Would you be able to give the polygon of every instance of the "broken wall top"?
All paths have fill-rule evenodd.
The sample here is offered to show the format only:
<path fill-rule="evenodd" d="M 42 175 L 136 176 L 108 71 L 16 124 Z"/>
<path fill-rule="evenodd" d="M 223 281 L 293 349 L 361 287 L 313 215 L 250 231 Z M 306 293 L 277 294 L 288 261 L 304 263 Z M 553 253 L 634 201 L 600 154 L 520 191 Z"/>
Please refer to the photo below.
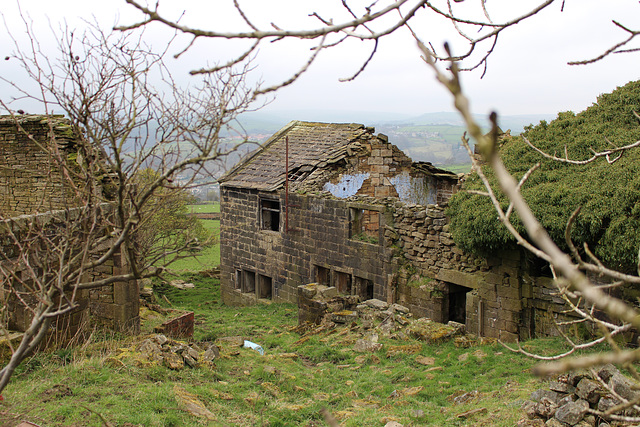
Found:
<path fill-rule="evenodd" d="M 0 115 L 0 132 L 9 135 L 15 135 L 13 139 L 4 138 L 5 142 L 14 141 L 19 141 L 22 143 L 15 147 L 17 150 L 24 149 L 25 142 L 30 140 L 35 145 L 35 140 L 39 143 L 44 143 L 48 140 L 55 140 L 58 146 L 64 149 L 71 148 L 77 143 L 78 133 L 73 127 L 70 121 L 62 115 L 51 115 L 25 114 L 23 115 Z M 4 151 L 10 149 L 10 145 L 4 145 L 2 149 Z"/>
<path fill-rule="evenodd" d="M 103 157 L 96 158 L 94 154 L 88 156 L 83 141 L 82 131 L 68 119 L 61 115 L 22 115 L 0 115 L 0 215 L 4 218 L 45 212 L 85 205 L 85 200 L 76 189 L 85 187 L 89 170 L 86 163 L 88 158 L 92 161 L 103 161 Z M 95 176 L 98 186 L 102 186 L 109 175 Z M 96 153 L 100 156 L 106 156 L 105 151 Z M 104 161 L 105 166 L 102 170 L 109 170 Z"/>

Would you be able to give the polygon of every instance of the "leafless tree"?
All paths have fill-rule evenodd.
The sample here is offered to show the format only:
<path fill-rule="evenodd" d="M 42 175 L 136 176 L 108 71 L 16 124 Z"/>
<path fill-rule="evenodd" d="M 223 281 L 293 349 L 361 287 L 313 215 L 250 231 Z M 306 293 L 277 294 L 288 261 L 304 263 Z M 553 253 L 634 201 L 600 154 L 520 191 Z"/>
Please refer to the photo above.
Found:
<path fill-rule="evenodd" d="M 555 6 L 564 12 L 565 0 L 541 0 L 531 7 L 531 3 L 519 7 L 520 11 L 501 21 L 493 20 L 490 11 L 491 2 L 484 0 L 396 0 L 374 1 L 367 5 L 342 0 L 342 10 L 335 11 L 335 16 L 324 16 L 310 9 L 309 15 L 317 20 L 317 27 L 301 29 L 286 28 L 275 20 L 265 27 L 258 26 L 252 18 L 251 10 L 243 7 L 238 0 L 233 0 L 233 6 L 246 27 L 235 31 L 218 31 L 214 29 L 194 27 L 166 17 L 161 10 L 161 2 L 151 6 L 138 0 L 125 1 L 144 14 L 145 18 L 138 23 L 120 26 L 121 31 L 143 27 L 152 22 L 160 23 L 191 38 L 190 42 L 176 57 L 191 49 L 196 40 L 204 38 L 226 40 L 246 40 L 251 44 L 228 61 L 212 67 L 204 67 L 192 70 L 191 74 L 205 74 L 241 63 L 252 57 L 262 45 L 292 39 L 317 41 L 309 56 L 306 64 L 288 79 L 279 84 L 258 90 L 258 94 L 274 91 L 290 84 L 302 75 L 314 61 L 321 50 L 339 47 L 349 40 L 359 40 L 370 44 L 370 54 L 355 73 L 342 79 L 346 81 L 353 80 L 365 70 L 378 51 L 380 41 L 403 28 L 415 30 L 421 38 L 435 61 L 457 61 L 462 72 L 482 68 L 484 74 L 487 70 L 488 60 L 498 45 L 499 38 L 505 38 L 511 28 L 535 16 L 543 10 Z M 571 65 L 590 64 L 613 54 L 637 52 L 638 48 L 628 47 L 640 33 L 619 21 L 613 21 L 614 27 L 627 35 L 620 41 L 592 58 L 570 61 Z M 458 38 L 466 48 L 460 53 L 453 55 L 429 40 L 437 34 L 431 34 L 432 23 L 438 21 L 449 24 Z"/>
<path fill-rule="evenodd" d="M 65 28 L 55 34 L 59 41 L 57 55 L 42 51 L 31 23 L 24 19 L 30 43 L 27 47 L 14 40 L 15 52 L 7 59 L 18 63 L 38 89 L 33 93 L 17 82 L 1 78 L 21 95 L 12 100 L 0 100 L 1 109 L 11 116 L 15 126 L 46 154 L 61 183 L 65 204 L 54 211 L 30 217 L 12 218 L 1 212 L 0 225 L 11 250 L 0 254 L 0 279 L 4 293 L 30 313 L 30 324 L 7 364 L 0 372 L 0 392 L 4 389 L 16 367 L 43 342 L 52 324 L 78 307 L 78 295 L 84 291 L 111 284 L 155 276 L 162 273 L 175 260 L 188 255 L 201 244 L 188 226 L 170 235 L 158 233 L 163 221 L 174 221 L 177 217 L 172 210 L 173 203 L 183 197 L 189 189 L 202 184 L 202 176 L 211 178 L 210 168 L 247 141 L 235 127 L 235 117 L 249 107 L 252 92 L 245 84 L 246 67 L 229 68 L 205 76 L 190 89 L 179 89 L 164 64 L 165 51 L 157 52 L 144 43 L 144 34 L 104 33 L 95 24 L 81 34 Z M 29 134 L 24 125 L 27 118 L 13 111 L 13 105 L 25 99 L 36 101 L 43 110 L 42 120 L 47 120 L 50 136 L 45 142 Z M 93 274 L 117 255 L 125 267 L 106 277 Z M 65 125 L 73 145 L 72 152 L 61 148 L 57 126 Z M 51 209 L 43 204 L 35 209 L 41 212 Z M 51 114 L 64 111 L 64 120 Z"/>
<path fill-rule="evenodd" d="M 464 118 L 469 137 L 476 142 L 487 165 L 491 167 L 498 178 L 499 189 L 493 187 L 484 175 L 482 163 L 476 161 L 465 135 L 464 143 L 473 162 L 473 168 L 485 184 L 486 190 L 483 195 L 490 197 L 501 221 L 521 246 L 549 264 L 556 278 L 558 290 L 581 321 L 593 322 L 603 330 L 602 337 L 588 343 L 578 344 L 566 337 L 572 347 L 567 353 L 547 358 L 555 361 L 539 367 L 538 372 L 545 374 L 555 373 L 607 363 L 627 364 L 640 359 L 640 350 L 619 349 L 611 337 L 633 328 L 637 330 L 640 326 L 639 311 L 627 302 L 611 297 L 604 288 L 590 281 L 586 272 L 606 277 L 614 281 L 610 286 L 640 283 L 640 277 L 609 269 L 585 247 L 588 259 L 584 259 L 571 240 L 571 228 L 577 211 L 567 225 L 566 241 L 571 253 L 563 253 L 541 225 L 520 193 L 520 188 L 537 168 L 536 164 L 518 183 L 502 164 L 498 148 L 497 115 L 492 114 L 493 131 L 483 136 L 481 128 L 472 116 L 468 100 L 461 89 L 460 72 L 480 68 L 486 73 L 489 58 L 509 29 L 554 5 L 564 10 L 565 1 L 541 1 L 530 9 L 502 22 L 492 20 L 487 0 L 454 0 L 432 1 L 418 0 L 376 1 L 366 6 L 352 6 L 353 2 L 342 0 L 342 7 L 348 18 L 322 16 L 312 10 L 309 15 L 317 19 L 317 27 L 302 29 L 288 29 L 273 21 L 268 27 L 259 27 L 252 20 L 250 10 L 243 8 L 237 0 L 233 1 L 235 9 L 246 25 L 246 30 L 231 31 L 197 28 L 166 18 L 158 4 L 151 8 L 138 0 L 125 0 L 144 15 L 144 19 L 137 23 L 118 28 L 125 31 L 140 28 L 154 22 L 190 36 L 193 40 L 209 38 L 224 40 L 247 40 L 252 44 L 229 61 L 212 67 L 192 70 L 192 74 L 207 74 L 241 63 L 251 56 L 264 43 L 290 39 L 317 41 L 305 65 L 280 84 L 256 91 L 255 95 L 275 91 L 294 82 L 314 61 L 321 50 L 339 47 L 347 40 L 355 39 L 371 43 L 371 53 L 356 72 L 342 80 L 352 80 L 362 73 L 377 53 L 380 40 L 402 29 L 408 29 L 421 50 L 423 60 L 435 73 L 439 81 L 451 93 L 455 107 Z M 443 50 L 435 48 L 423 27 L 417 24 L 419 18 L 425 15 L 441 18 L 449 22 L 467 45 L 462 54 L 454 54 L 446 44 Z M 568 62 L 573 65 L 595 63 L 612 54 L 637 52 L 631 45 L 640 32 L 615 20 L 612 24 L 626 36 L 606 50 L 590 59 Z M 571 159 L 565 155 L 554 160 L 584 164 L 604 158 L 612 163 L 627 150 L 636 148 L 640 142 L 629 141 L 627 145 L 596 153 L 589 159 Z M 607 340 L 613 350 L 594 356 L 566 358 L 578 349 L 594 345 Z M 514 210 L 525 225 L 528 237 L 522 236 L 511 223 Z M 511 202 L 507 210 L 503 210 L 495 195 L 497 190 L 504 192 Z M 612 321 L 603 321 L 593 314 L 597 310 L 606 313 Z M 477 6 L 478 16 L 466 14 L 472 4 Z M 639 402 L 625 402 L 623 406 L 635 405 Z M 640 383 L 640 376 L 631 371 Z M 514 350 L 526 353 L 523 348 Z M 192 48 L 190 43 L 184 50 Z"/>

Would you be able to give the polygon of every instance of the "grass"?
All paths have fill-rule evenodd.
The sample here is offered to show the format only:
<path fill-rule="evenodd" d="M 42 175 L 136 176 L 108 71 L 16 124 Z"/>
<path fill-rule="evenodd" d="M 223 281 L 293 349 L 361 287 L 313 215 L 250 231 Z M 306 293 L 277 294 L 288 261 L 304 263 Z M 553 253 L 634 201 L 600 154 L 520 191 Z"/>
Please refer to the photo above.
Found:
<path fill-rule="evenodd" d="M 194 256 L 190 256 L 176 261 L 171 264 L 170 268 L 179 272 L 207 270 L 216 267 L 220 264 L 220 244 L 214 244 L 205 248 Z M 219 236 L 220 224 L 220 220 L 205 220 L 201 219 L 200 221 L 212 234 L 217 243 Z M 203 206 L 201 205 L 192 205 L 195 206 Z"/>
<path fill-rule="evenodd" d="M 165 295 L 174 308 L 193 310 L 196 314 L 195 342 L 204 342 L 227 336 L 240 336 L 261 345 L 265 351 L 264 357 L 252 349 L 222 347 L 221 355 L 213 366 L 173 371 L 141 359 L 135 346 L 163 319 L 146 314 L 141 337 L 99 337 L 81 348 L 35 355 L 20 367 L 0 402 L 0 424 L 5 425 L 7 420 L 22 419 L 49 426 L 102 426 L 101 417 L 117 426 L 323 426 L 320 408 L 327 408 L 345 426 L 382 426 L 393 419 L 407 426 L 512 426 L 521 418 L 520 403 L 542 383 L 528 373 L 534 362 L 528 358 L 510 353 L 496 343 L 461 349 L 450 343 L 431 345 L 411 339 L 401 340 L 379 337 L 384 348 L 373 353 L 356 353 L 351 348 L 360 335 L 346 328 L 309 335 L 306 341 L 293 329 L 297 324 L 297 307 L 289 304 L 275 304 L 250 307 L 228 307 L 221 304 L 218 281 L 192 274 L 181 277 L 196 284 L 195 289 L 181 290 L 157 284 L 156 293 Z M 217 419 L 208 422 L 191 414 L 178 398 L 182 389 L 195 396 Z M 526 343 L 530 351 L 547 351 L 561 347 L 557 340 L 545 339 Z M 416 354 L 388 354 L 389 349 L 400 345 L 417 346 Z M 471 409 L 486 409 L 468 418 L 457 416 Z M 433 357 L 433 365 L 420 365 L 418 357 Z M 456 405 L 454 397 L 467 396 L 467 401 Z"/>
<path fill-rule="evenodd" d="M 470 163 L 466 164 L 462 164 L 452 165 L 441 166 L 442 168 L 450 171 L 456 173 L 469 173 L 471 170 L 472 165 Z"/>
<path fill-rule="evenodd" d="M 216 213 L 220 212 L 220 202 L 212 202 L 212 203 L 189 205 L 188 208 L 189 213 Z"/>

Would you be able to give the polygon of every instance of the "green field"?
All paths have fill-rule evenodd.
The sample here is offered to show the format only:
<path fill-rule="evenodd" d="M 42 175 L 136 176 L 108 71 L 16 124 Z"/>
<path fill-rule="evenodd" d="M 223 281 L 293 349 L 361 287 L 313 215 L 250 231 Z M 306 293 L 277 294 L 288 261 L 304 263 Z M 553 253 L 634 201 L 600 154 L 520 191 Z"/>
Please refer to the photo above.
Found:
<path fill-rule="evenodd" d="M 213 202 L 215 203 L 197 204 L 188 206 L 188 213 L 215 213 L 220 212 L 220 206 L 219 202 Z"/>
<path fill-rule="evenodd" d="M 220 220 L 200 220 L 200 221 L 206 229 L 210 231 L 213 239 L 212 244 L 193 256 L 189 256 L 178 260 L 172 263 L 169 268 L 179 272 L 189 271 L 194 272 L 211 269 L 218 266 L 220 263 L 220 247 L 219 242 Z"/>
<path fill-rule="evenodd" d="M 469 173 L 471 170 L 471 166 L 473 166 L 469 163 L 470 164 L 464 164 L 448 165 L 442 166 L 440 167 L 444 169 L 455 173 Z"/>
<path fill-rule="evenodd" d="M 196 311 L 196 327 L 194 339 L 200 345 L 225 336 L 240 336 L 261 345 L 266 353 L 262 356 L 250 349 L 221 345 L 221 354 L 213 364 L 176 371 L 148 361 L 138 352 L 137 346 L 154 327 L 164 320 L 158 313 L 143 310 L 143 336 L 130 338 L 94 336 L 88 344 L 75 349 L 38 354 L 19 367 L 0 404 L 0 425 L 16 425 L 12 421 L 26 420 L 46 426 L 308 426 L 325 426 L 320 409 L 325 408 L 345 426 L 383 426 L 393 419 L 407 426 L 512 426 L 523 417 L 520 405 L 543 381 L 529 375 L 534 360 L 510 352 L 496 343 L 457 348 L 452 342 L 432 344 L 410 338 L 391 338 L 380 335 L 381 350 L 361 354 L 353 350 L 354 342 L 368 332 L 355 328 L 327 329 L 304 335 L 304 330 L 297 332 L 297 307 L 289 304 L 276 304 L 247 307 L 228 307 L 221 304 L 218 280 L 187 274 L 184 279 L 196 284 L 195 289 L 181 290 L 157 283 L 156 294 L 163 294 L 173 307 Z M 528 350 L 545 352 L 545 348 L 560 349 L 558 340 L 548 339 L 524 343 Z M 197 408 L 206 408 L 214 419 L 208 420 L 193 414 Z M 191 397 L 191 407 L 181 397 L 186 391 Z M 479 410 L 474 415 L 460 416 L 469 410 Z M 394 353 L 390 349 L 411 349 Z"/>

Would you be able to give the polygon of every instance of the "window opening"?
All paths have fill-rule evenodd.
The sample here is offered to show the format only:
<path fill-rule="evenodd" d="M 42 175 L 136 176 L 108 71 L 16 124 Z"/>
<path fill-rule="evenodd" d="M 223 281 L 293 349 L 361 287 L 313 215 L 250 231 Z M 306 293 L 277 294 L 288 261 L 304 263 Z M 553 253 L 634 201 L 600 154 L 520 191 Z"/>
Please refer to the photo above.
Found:
<path fill-rule="evenodd" d="M 334 271 L 334 278 L 335 282 L 334 285 L 336 288 L 338 293 L 343 294 L 351 295 L 352 291 L 352 277 L 350 274 L 336 271 Z"/>
<path fill-rule="evenodd" d="M 280 216 L 281 208 L 280 201 L 276 200 L 266 199 L 261 199 L 261 229 L 266 230 L 276 231 L 280 231 Z"/>
<path fill-rule="evenodd" d="M 331 269 L 320 266 L 316 266 L 316 273 L 315 282 L 321 285 L 330 286 L 331 281 L 330 278 L 330 270 Z"/>
<path fill-rule="evenodd" d="M 265 299 L 272 299 L 273 289 L 273 285 L 272 278 L 267 276 L 259 275 L 258 288 L 258 298 Z"/>
<path fill-rule="evenodd" d="M 254 293 L 255 291 L 255 284 L 256 276 L 255 272 L 249 271 L 247 270 L 243 270 L 242 287 L 242 292 L 245 293 Z"/>
<path fill-rule="evenodd" d="M 350 238 L 356 240 L 374 244 L 378 244 L 380 235 L 380 212 L 371 210 L 356 208 L 350 208 Z"/>

